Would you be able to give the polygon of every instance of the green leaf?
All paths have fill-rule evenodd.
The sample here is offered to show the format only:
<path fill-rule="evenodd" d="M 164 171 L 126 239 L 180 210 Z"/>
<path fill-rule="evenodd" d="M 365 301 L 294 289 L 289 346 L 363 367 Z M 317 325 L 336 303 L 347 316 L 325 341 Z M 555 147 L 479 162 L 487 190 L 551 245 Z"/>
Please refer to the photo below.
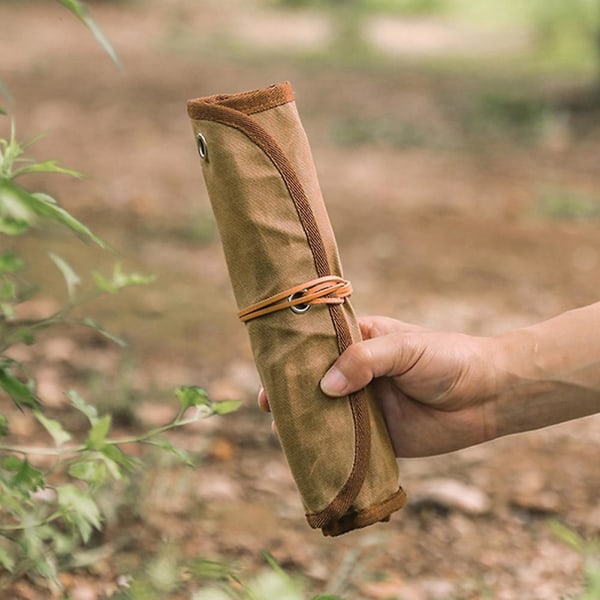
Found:
<path fill-rule="evenodd" d="M 7 419 L 4 415 L 0 415 L 0 437 L 8 435 L 9 431 L 9 424 Z"/>
<path fill-rule="evenodd" d="M 32 173 L 52 173 L 69 175 L 79 179 L 85 177 L 85 174 L 79 171 L 60 166 L 56 160 L 49 160 L 42 162 L 37 162 L 15 170 L 12 174 L 13 179 L 21 175 Z"/>
<path fill-rule="evenodd" d="M 22 382 L 11 374 L 4 368 L 0 366 L 0 386 L 11 398 L 18 407 L 26 406 L 30 408 L 34 408 L 38 406 L 39 402 L 35 395 L 28 385 Z"/>
<path fill-rule="evenodd" d="M 9 572 L 12 573 L 14 569 L 16 563 L 15 559 L 4 547 L 0 546 L 0 565 Z"/>
<path fill-rule="evenodd" d="M 68 470 L 69 475 L 80 480 L 84 481 L 90 485 L 98 487 L 103 485 L 108 481 L 109 475 L 109 471 L 107 465 L 103 462 L 97 460 L 93 460 L 85 459 L 71 465 Z"/>
<path fill-rule="evenodd" d="M 12 102 L 12 97 L 8 89 L 4 83 L 0 80 L 0 94 L 1 94 L 10 102 Z"/>
<path fill-rule="evenodd" d="M 197 386 L 180 386 L 175 389 L 175 394 L 180 403 L 181 408 L 184 410 L 191 407 L 198 406 L 205 406 L 210 407 L 212 404 L 208 397 L 207 391 Z"/>
<path fill-rule="evenodd" d="M 81 283 L 81 279 L 68 263 L 61 257 L 49 251 L 49 256 L 61 272 L 65 280 L 69 297 L 72 301 L 74 297 L 76 286 Z"/>
<path fill-rule="evenodd" d="M 0 272 L 7 273 L 15 273 L 22 269 L 25 265 L 24 261 L 19 255 L 14 252 L 4 252 L 0 254 Z"/>
<path fill-rule="evenodd" d="M 118 463 L 123 462 L 122 456 L 117 456 L 119 462 L 106 455 L 109 454 L 114 456 L 115 453 L 105 449 L 110 448 L 113 444 L 107 444 L 99 450 L 92 453 L 88 452 L 83 454 L 83 458 L 70 466 L 68 471 L 70 475 L 87 483 L 92 486 L 98 487 L 104 485 L 111 477 L 115 480 L 122 480 L 125 469 Z M 120 453 L 117 448 L 117 455 Z"/>
<path fill-rule="evenodd" d="M 150 581 L 134 579 L 129 583 L 129 587 L 127 591 L 127 600 L 161 600 L 165 597 L 161 593 L 156 590 Z"/>
<path fill-rule="evenodd" d="M 133 286 L 147 285 L 156 281 L 156 275 L 148 275 L 136 272 L 130 273 L 124 273 L 120 270 L 115 269 L 114 280 L 120 289 Z"/>
<path fill-rule="evenodd" d="M 111 415 L 105 415 L 97 420 L 92 426 L 85 442 L 86 448 L 94 450 L 102 450 L 105 444 L 106 437 L 110 429 L 112 420 Z"/>
<path fill-rule="evenodd" d="M 595 553 L 586 555 L 584 559 L 585 592 L 580 598 L 580 600 L 597 600 L 600 596 L 600 554 L 596 551 Z"/>
<path fill-rule="evenodd" d="M 165 439 L 155 439 L 150 442 L 152 445 L 171 453 L 181 460 L 185 465 L 190 467 L 194 467 L 195 465 L 189 453 L 182 449 L 175 447 L 172 443 Z"/>
<path fill-rule="evenodd" d="M 78 530 L 84 542 L 88 542 L 93 529 L 101 530 L 101 515 L 98 506 L 90 495 L 84 492 L 74 485 L 68 484 L 57 487 L 57 494 L 59 510 L 66 521 L 74 525 Z"/>
<path fill-rule="evenodd" d="M 194 578 L 204 579 L 225 581 L 236 574 L 234 570 L 225 563 L 198 558 L 191 561 L 187 569 Z"/>
<path fill-rule="evenodd" d="M 54 221 L 72 230 L 72 231 L 89 239 L 105 250 L 112 250 L 110 246 L 104 241 L 93 233 L 90 229 L 75 218 L 69 213 L 58 205 L 50 196 L 40 193 L 29 194 L 29 199 L 34 201 L 30 203 L 35 213 L 40 216 Z"/>
<path fill-rule="evenodd" d="M 120 70 L 123 70 L 123 66 L 114 49 L 104 34 L 95 22 L 84 5 L 78 0 L 57 0 L 63 5 L 85 24 L 110 57 Z"/>
<path fill-rule="evenodd" d="M 35 341 L 35 337 L 31 329 L 25 327 L 21 327 L 16 330 L 15 335 L 15 340 L 19 340 L 26 345 L 31 346 Z"/>
<path fill-rule="evenodd" d="M 585 545 L 585 540 L 575 531 L 560 522 L 555 520 L 549 521 L 549 526 L 555 536 L 563 542 L 575 550 L 581 553 L 584 551 Z"/>
<path fill-rule="evenodd" d="M 104 292 L 113 294 L 117 292 L 118 290 L 117 286 L 111 281 L 106 278 L 100 273 L 96 271 L 92 271 L 92 275 L 97 288 Z"/>
<path fill-rule="evenodd" d="M 115 444 L 108 443 L 99 451 L 107 458 L 115 463 L 120 467 L 126 471 L 132 472 L 133 471 L 142 465 L 142 463 L 139 459 L 129 456 L 120 450 Z"/>
<path fill-rule="evenodd" d="M 111 333 L 98 324 L 94 319 L 88 317 L 83 319 L 82 324 L 92 329 L 123 348 L 127 345 L 126 341 L 119 337 Z"/>
<path fill-rule="evenodd" d="M 234 401 L 230 400 L 228 401 L 224 401 L 216 402 L 212 404 L 212 408 L 215 414 L 222 415 L 229 414 L 238 410 L 242 403 L 239 401 Z"/>
<path fill-rule="evenodd" d="M 6 456 L 2 462 L 2 466 L 9 471 L 14 472 L 9 485 L 28 494 L 32 492 L 45 487 L 45 480 L 42 472 L 31 465 L 27 459 L 20 459 L 15 456 Z"/>
<path fill-rule="evenodd" d="M 0 301 L 7 302 L 14 302 L 17 298 L 17 287 L 14 282 L 5 279 L 0 286 Z"/>
<path fill-rule="evenodd" d="M 92 405 L 87 404 L 81 395 L 76 391 L 76 390 L 72 389 L 67 392 L 67 396 L 71 402 L 74 408 L 86 416 L 93 426 L 98 420 L 98 413 L 96 408 Z"/>
<path fill-rule="evenodd" d="M 148 580 L 152 583 L 153 588 L 162 593 L 162 598 L 172 595 L 168 592 L 174 592 L 181 582 L 180 575 L 180 571 L 177 557 L 172 546 L 165 546 L 159 550 L 158 555 L 150 561 L 147 567 Z"/>
<path fill-rule="evenodd" d="M 0 94 L 1 94 L 5 97 L 7 101 L 11 102 L 12 98 L 8 89 L 3 83 L 0 79 Z M 7 114 L 6 110 L 2 107 L 0 107 L 0 115 L 5 115 Z"/>
<path fill-rule="evenodd" d="M 71 435 L 67 432 L 64 429 L 59 421 L 45 417 L 42 413 L 36 410 L 34 414 L 36 418 L 48 432 L 52 437 L 56 445 L 60 446 L 71 439 Z"/>
<path fill-rule="evenodd" d="M 20 469 L 22 465 L 23 460 L 14 455 L 7 455 L 2 460 L 2 467 L 10 471 L 16 471 Z"/>
<path fill-rule="evenodd" d="M 109 293 L 116 293 L 123 288 L 138 285 L 146 285 L 154 282 L 157 278 L 153 275 L 146 275 L 138 273 L 124 273 L 120 264 L 118 262 L 113 269 L 112 279 L 108 279 L 100 273 L 95 271 L 92 274 L 97 287 L 102 291 Z"/>
<path fill-rule="evenodd" d="M 283 578 L 290 580 L 289 576 L 282 568 L 276 560 L 271 554 L 267 552 L 262 552 L 263 556 L 273 571 L 275 572 Z"/>
<path fill-rule="evenodd" d="M 0 214 L 0 233 L 3 233 L 7 235 L 16 236 L 21 234 L 25 232 L 30 226 L 29 220 L 23 220 L 15 219 L 11 217 L 4 217 Z M 2 199 L 0 196 L 0 202 Z"/>
<path fill-rule="evenodd" d="M 11 302 L 13 299 L 12 297 L 8 302 L 4 302 L 0 300 L 0 318 L 4 318 L 6 320 L 13 319 L 15 315 L 14 307 Z M 0 289 L 0 295 L 3 293 Z"/>
<path fill-rule="evenodd" d="M 0 217 L 2 217 L 8 227 L 19 227 L 23 223 L 30 225 L 35 219 L 35 214 L 30 205 L 29 198 L 30 194 L 23 189 L 15 185 L 9 179 L 0 179 Z"/>
<path fill-rule="evenodd" d="M 58 223 L 68 228 L 74 232 L 91 240 L 104 249 L 110 249 L 109 245 L 96 235 L 86 226 L 57 204 L 51 196 L 41 193 L 31 193 L 13 183 L 7 179 L 0 179 L 0 207 L 14 220 L 18 222 L 24 221 L 31 223 L 34 217 L 41 217 Z"/>

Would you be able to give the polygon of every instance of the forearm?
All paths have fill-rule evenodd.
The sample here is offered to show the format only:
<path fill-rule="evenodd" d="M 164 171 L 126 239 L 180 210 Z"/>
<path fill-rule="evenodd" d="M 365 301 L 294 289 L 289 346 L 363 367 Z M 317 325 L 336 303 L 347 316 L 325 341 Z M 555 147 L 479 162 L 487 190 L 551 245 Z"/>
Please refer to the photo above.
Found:
<path fill-rule="evenodd" d="M 496 427 L 495 435 L 499 436 L 539 428 L 600 412 L 600 302 L 589 306 L 564 313 L 550 320 L 498 337 L 500 352 L 500 366 L 494 407 Z"/>

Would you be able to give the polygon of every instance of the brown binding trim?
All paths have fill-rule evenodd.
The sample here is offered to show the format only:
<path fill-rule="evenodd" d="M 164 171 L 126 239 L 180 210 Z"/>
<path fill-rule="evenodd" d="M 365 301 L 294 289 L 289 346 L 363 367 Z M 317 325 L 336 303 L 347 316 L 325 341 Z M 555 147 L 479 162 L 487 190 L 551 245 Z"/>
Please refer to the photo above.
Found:
<path fill-rule="evenodd" d="M 388 521 L 392 512 L 401 509 L 406 503 L 407 497 L 401 486 L 394 494 L 385 500 L 362 511 L 356 512 L 351 512 L 346 514 L 336 521 L 331 521 L 324 526 L 322 531 L 323 535 L 332 537 L 337 536 L 352 530 L 362 528 L 381 521 Z"/>
<path fill-rule="evenodd" d="M 191 119 L 203 119 L 203 107 L 208 104 L 216 104 L 228 107 L 248 115 L 255 114 L 294 101 L 294 94 L 290 82 L 284 82 L 265 89 L 254 90 L 246 92 L 234 94 L 227 94 L 215 95 L 188 101 L 188 113 Z"/>
<path fill-rule="evenodd" d="M 248 137 L 256 146 L 262 150 L 279 172 L 294 204 L 311 250 L 318 277 L 325 277 L 331 274 L 329 262 L 309 200 L 290 161 L 274 139 L 264 128 L 244 114 L 229 106 L 238 102 L 232 97 L 226 96 L 224 101 L 227 105 L 220 104 L 214 95 L 207 100 L 200 99 L 188 102 L 188 113 L 192 119 L 214 121 L 236 129 Z M 315 528 L 321 528 L 340 519 L 349 509 L 360 491 L 366 477 L 370 459 L 371 437 L 368 405 L 365 392 L 362 390 L 349 396 L 349 401 L 354 423 L 355 443 L 353 464 L 347 480 L 331 503 L 322 511 L 310 515 L 309 524 Z M 349 325 L 340 305 L 329 305 L 328 307 L 336 335 L 339 352 L 343 352 L 353 342 Z M 269 98 L 281 98 L 291 92 L 291 86 L 286 83 L 268 89 L 264 92 L 268 98 L 263 101 L 260 93 L 254 93 L 253 98 L 264 111 L 264 105 L 272 102 Z M 247 100 L 242 100 L 241 104 L 247 106 Z M 281 85 L 281 91 L 276 91 Z"/>

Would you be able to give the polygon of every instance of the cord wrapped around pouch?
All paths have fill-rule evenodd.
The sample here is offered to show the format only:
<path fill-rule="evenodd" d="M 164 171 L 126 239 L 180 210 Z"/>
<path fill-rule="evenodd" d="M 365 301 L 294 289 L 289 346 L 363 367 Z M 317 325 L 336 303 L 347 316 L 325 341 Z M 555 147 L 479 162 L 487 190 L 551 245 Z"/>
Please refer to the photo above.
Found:
<path fill-rule="evenodd" d="M 341 399 L 326 398 L 318 384 L 325 371 L 350 344 L 360 339 L 360 331 L 348 298 L 352 286 L 343 278 L 337 247 L 320 190 L 308 142 L 298 114 L 291 85 L 286 82 L 261 90 L 229 95 L 217 95 L 188 101 L 188 110 L 200 155 L 203 174 L 219 230 L 240 319 L 246 323 L 256 365 L 271 406 L 279 437 L 304 505 L 309 525 L 331 536 L 389 519 L 390 514 L 404 505 L 406 498 L 398 483 L 398 468 L 382 416 L 368 388 Z"/>

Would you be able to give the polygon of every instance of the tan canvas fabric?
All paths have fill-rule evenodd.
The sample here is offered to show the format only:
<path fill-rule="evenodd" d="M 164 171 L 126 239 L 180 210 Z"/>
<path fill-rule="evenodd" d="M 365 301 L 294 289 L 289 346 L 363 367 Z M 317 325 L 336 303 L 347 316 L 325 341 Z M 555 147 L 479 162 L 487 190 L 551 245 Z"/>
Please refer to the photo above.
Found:
<path fill-rule="evenodd" d="M 289 82 L 261 90 L 189 100 L 188 109 L 203 160 L 202 169 L 222 241 L 233 290 L 240 310 L 313 280 L 342 275 L 336 243 L 320 190 L 308 142 L 300 121 Z M 347 294 L 349 287 L 339 283 L 340 299 L 325 284 L 322 297 L 301 314 L 287 307 L 249 320 L 246 324 L 257 368 L 269 399 L 283 449 L 302 498 L 309 524 L 327 535 L 335 535 L 385 519 L 404 504 L 406 496 L 398 484 L 397 465 L 380 412 L 367 389 L 343 399 L 334 400 L 323 396 L 318 385 L 323 374 L 345 348 L 361 337 Z"/>

